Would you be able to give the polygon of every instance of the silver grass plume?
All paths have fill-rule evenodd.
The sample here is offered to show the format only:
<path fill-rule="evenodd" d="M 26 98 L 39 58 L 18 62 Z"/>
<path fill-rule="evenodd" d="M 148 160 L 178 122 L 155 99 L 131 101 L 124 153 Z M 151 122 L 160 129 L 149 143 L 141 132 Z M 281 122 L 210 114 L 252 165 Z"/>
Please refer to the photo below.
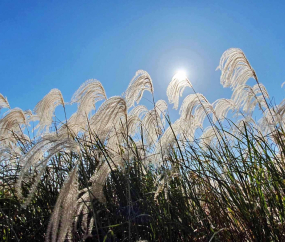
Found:
<path fill-rule="evenodd" d="M 101 163 L 101 165 L 97 168 L 92 176 L 89 180 L 89 182 L 92 185 L 88 188 L 84 189 L 84 193 L 79 200 L 83 202 L 83 204 L 77 208 L 77 214 L 80 214 L 86 205 L 90 204 L 90 203 L 94 198 L 98 199 L 101 203 L 105 203 L 105 197 L 103 192 L 103 188 L 109 175 L 112 170 L 116 170 L 118 167 L 122 165 L 123 159 L 121 155 L 115 155 L 108 162 L 105 161 Z"/>
<path fill-rule="evenodd" d="M 70 173 L 68 179 L 63 186 L 57 199 L 57 201 L 52 214 L 48 225 L 46 238 L 45 241 L 47 242 L 51 241 L 54 242 L 61 242 L 65 241 L 66 236 L 69 231 L 71 226 L 73 222 L 73 218 L 76 212 L 78 193 L 78 172 L 76 166 Z M 50 235 L 52 239 L 50 240 Z"/>
<path fill-rule="evenodd" d="M 90 182 L 92 182 L 91 190 L 91 194 L 100 201 L 100 202 L 105 203 L 105 197 L 103 192 L 103 188 L 106 182 L 107 178 L 111 171 L 117 169 L 117 164 L 114 162 L 110 161 L 109 164 L 106 162 L 103 163 L 97 171 L 95 171 L 94 175 L 91 177 Z M 109 165 L 110 163 L 110 167 Z"/>
<path fill-rule="evenodd" d="M 74 230 L 77 230 L 78 228 L 78 220 L 81 214 L 82 216 L 81 224 L 81 229 L 85 232 L 83 238 L 83 240 L 92 235 L 91 233 L 93 228 L 94 220 L 93 215 L 90 221 L 88 226 L 88 216 L 92 210 L 93 209 L 91 204 L 92 202 L 93 196 L 90 191 L 89 188 L 84 188 L 77 193 L 82 194 L 78 199 L 77 201 L 77 205 L 74 222 Z"/>
<path fill-rule="evenodd" d="M 277 106 L 277 108 L 272 108 L 268 109 L 268 107 L 264 112 L 262 117 L 259 121 L 258 119 L 259 126 L 265 135 L 270 133 L 274 132 L 276 125 L 280 124 L 283 128 L 284 126 L 283 115 L 279 115 L 283 113 L 282 112 L 283 107 L 281 106 Z M 272 118 L 272 114 L 274 114 L 274 119 Z M 279 113 L 278 111 L 279 109 Z M 282 103 L 281 104 L 282 106 Z"/>
<path fill-rule="evenodd" d="M 83 83 L 79 88 L 74 94 L 71 100 L 70 104 L 77 103 L 78 103 L 78 107 L 77 114 L 85 116 L 87 119 L 89 112 L 96 108 L 95 107 L 96 102 L 103 100 L 106 100 L 107 98 L 105 91 L 102 85 L 99 81 L 91 79 Z"/>
<path fill-rule="evenodd" d="M 121 117 L 113 126 L 109 131 L 108 135 L 106 137 L 107 145 L 106 145 L 109 151 L 114 152 L 119 152 L 121 148 L 121 147 L 128 139 L 128 135 L 132 135 L 133 130 L 130 130 L 128 125 L 133 125 L 135 124 L 131 122 L 133 122 L 137 123 L 139 121 L 137 120 L 132 119 L 127 121 L 125 117 Z"/>
<path fill-rule="evenodd" d="M 141 120 L 143 117 L 148 111 L 147 107 L 146 107 L 143 105 L 139 105 L 135 107 L 129 112 L 128 116 L 135 116 L 139 118 Z"/>
<path fill-rule="evenodd" d="M 157 138 L 162 134 L 162 128 L 163 128 L 161 120 L 157 118 L 157 113 L 154 111 L 156 110 L 150 110 L 145 116 L 142 122 L 144 133 L 146 136 L 146 142 L 150 145 L 156 142 Z"/>
<path fill-rule="evenodd" d="M 189 95 L 184 99 L 180 109 L 179 113 L 181 116 L 181 118 L 187 121 L 187 120 L 191 120 L 192 116 L 192 113 L 195 107 L 198 106 L 202 105 L 207 106 L 210 104 L 206 98 L 202 94 L 198 93 L 196 94 L 191 94 Z"/>
<path fill-rule="evenodd" d="M 155 156 L 157 156 L 152 160 L 155 160 L 157 165 L 160 166 L 162 165 L 162 159 L 164 155 L 167 155 L 173 146 L 177 145 L 176 143 L 178 139 L 177 139 L 179 135 L 183 134 L 183 128 L 184 122 L 182 121 L 181 123 L 181 119 L 178 119 L 167 128 L 160 138 L 158 142 L 156 142 Z"/>
<path fill-rule="evenodd" d="M 169 84 L 167 88 L 167 96 L 170 104 L 173 103 L 174 105 L 173 109 L 177 109 L 179 104 L 179 96 L 181 97 L 185 88 L 188 86 L 188 87 L 192 88 L 192 84 L 191 83 L 186 76 L 182 79 L 177 77 L 179 76 L 177 74 L 173 76 L 172 80 Z"/>
<path fill-rule="evenodd" d="M 222 98 L 215 101 L 212 105 L 213 106 L 215 111 L 215 115 L 213 117 L 213 121 L 216 122 L 218 118 L 218 120 L 223 121 L 227 115 L 230 110 L 235 110 L 236 108 L 236 107 L 233 100 L 229 99 Z"/>
<path fill-rule="evenodd" d="M 25 110 L 24 113 L 26 117 L 27 121 L 27 123 L 39 120 L 39 119 L 37 115 L 33 114 L 31 110 Z"/>
<path fill-rule="evenodd" d="M 120 118 L 118 122 L 115 123 L 108 136 L 108 140 L 107 147 L 111 150 L 115 151 L 116 150 L 121 148 L 119 148 L 123 143 L 125 141 L 126 141 L 128 136 L 132 136 L 136 134 L 137 132 L 141 132 L 142 126 L 142 121 L 143 117 L 147 114 L 148 110 L 145 106 L 141 105 L 138 105 L 131 110 L 126 117 L 124 117 Z"/>
<path fill-rule="evenodd" d="M 164 122 L 164 117 L 167 106 L 166 102 L 162 100 L 159 100 L 155 105 L 154 109 L 151 110 L 146 113 L 145 116 L 142 121 L 143 128 L 145 132 L 146 136 L 146 140 L 149 145 L 155 143 L 156 141 L 163 132 Z"/>
<path fill-rule="evenodd" d="M 124 94 L 126 99 L 128 109 L 129 108 L 133 106 L 134 106 L 135 102 L 138 103 L 139 103 L 143 95 L 143 92 L 146 91 L 153 93 L 154 89 L 153 88 L 152 80 L 150 76 L 146 71 L 142 70 L 138 70 L 133 78 L 130 83 L 127 89 Z"/>
<path fill-rule="evenodd" d="M 84 189 L 79 193 L 83 193 L 81 197 L 78 200 L 77 216 L 76 223 L 77 223 L 79 214 L 86 214 L 86 216 L 83 216 L 82 222 L 83 226 L 83 230 L 87 231 L 87 225 L 88 211 L 90 211 L 89 205 L 90 206 L 93 199 L 96 198 L 100 203 L 105 203 L 106 201 L 104 194 L 103 189 L 106 183 L 108 177 L 111 171 L 117 170 L 120 166 L 121 168 L 126 161 L 134 160 L 137 155 L 134 151 L 134 147 L 130 147 L 125 149 L 120 153 L 116 153 L 108 152 L 110 159 L 108 159 L 108 162 L 105 160 L 99 165 L 92 176 L 89 180 L 89 182 L 92 185 Z M 139 144 L 137 147 L 138 154 L 144 159 L 143 148 L 142 150 Z"/>
<path fill-rule="evenodd" d="M 244 106 L 243 111 L 246 113 L 251 114 L 253 112 L 257 105 L 259 106 L 262 111 L 261 107 L 262 107 L 266 108 L 267 106 L 265 101 L 264 100 L 263 96 L 260 96 L 256 97 L 256 98 L 252 100 L 248 100 L 246 104 Z"/>
<path fill-rule="evenodd" d="M 30 189 L 28 196 L 25 201 L 24 206 L 28 205 L 30 202 L 37 187 L 37 185 L 49 161 L 53 156 L 59 152 L 64 151 L 70 151 L 79 152 L 79 147 L 77 143 L 73 140 L 69 138 L 58 136 L 54 134 L 48 134 L 43 137 L 40 141 L 30 149 L 28 153 L 21 157 L 19 161 L 22 167 L 21 171 L 18 178 L 16 186 L 16 190 L 19 198 L 22 198 L 22 194 L 21 187 L 22 182 L 29 170 L 32 169 L 32 171 L 37 171 L 37 175 L 35 179 L 34 183 Z"/>
<path fill-rule="evenodd" d="M 124 98 L 118 96 L 114 96 L 106 100 L 99 108 L 96 114 L 91 117 L 90 124 L 92 131 L 93 131 L 101 138 L 105 138 L 117 122 L 122 118 L 126 119 L 127 114 L 127 110 L 126 103 Z"/>
<path fill-rule="evenodd" d="M 277 105 L 276 109 L 276 113 L 278 113 L 282 118 L 285 113 L 285 99 L 283 99 L 279 105 Z"/>
<path fill-rule="evenodd" d="M 141 105 L 138 105 L 131 110 L 128 115 L 128 129 L 129 135 L 134 135 L 137 131 L 140 132 L 139 129 L 142 122 L 142 119 L 148 111 L 148 110 L 145 106 Z"/>
<path fill-rule="evenodd" d="M 90 188 L 84 188 L 77 193 L 80 194 L 81 194 L 77 201 L 77 205 L 75 217 L 74 222 L 74 228 L 76 231 L 78 224 L 78 222 L 80 214 L 84 214 L 86 213 L 85 210 L 87 210 L 87 212 L 92 201 L 92 193 L 91 195 L 88 189 Z M 82 223 L 82 227 L 83 227 L 85 223 L 83 221 Z M 88 216 L 88 211 L 87 214 Z"/>
<path fill-rule="evenodd" d="M 5 98 L 0 92 L 0 110 L 3 108 L 9 108 L 10 110 L 10 106 L 8 102 L 7 98 Z"/>
<path fill-rule="evenodd" d="M 16 144 L 11 143 L 7 145 L 3 145 L 1 142 L 0 147 L 0 163 L 6 163 L 6 167 L 7 166 L 11 167 L 11 171 L 14 171 L 15 167 L 19 166 L 18 165 L 18 162 L 17 162 L 19 158 L 22 154 L 22 151 L 20 147 Z"/>
<path fill-rule="evenodd" d="M 156 111 L 158 116 L 160 116 L 162 121 L 163 125 L 165 124 L 165 115 L 168 108 L 168 106 L 165 100 L 158 100 L 155 104 L 155 109 Z"/>
<path fill-rule="evenodd" d="M 253 78 L 257 81 L 257 77 L 255 72 L 251 66 L 245 55 L 241 49 L 235 48 L 230 48 L 224 52 L 220 60 L 220 65 L 216 68 L 221 70 L 221 76 L 220 80 L 223 87 L 230 87 L 234 88 L 239 85 L 244 85 L 247 81 L 249 78 Z"/>
<path fill-rule="evenodd" d="M 22 136 L 22 129 L 21 127 L 26 124 L 27 124 L 27 120 L 25 115 L 23 111 L 19 108 L 15 108 L 10 110 L 4 114 L 5 116 L 0 121 L 0 139 L 2 143 L 16 142 L 15 137 L 14 138 L 15 133 L 20 133 L 20 136 Z"/>
<path fill-rule="evenodd" d="M 104 161 L 96 170 L 92 176 L 89 180 L 90 186 L 79 191 L 79 194 L 83 194 L 78 198 L 77 202 L 76 215 L 74 223 L 74 228 L 77 228 L 79 216 L 82 214 L 83 215 L 81 223 L 81 227 L 84 232 L 85 230 L 85 237 L 91 234 L 91 232 L 94 221 L 90 220 L 89 227 L 88 224 L 88 213 L 92 210 L 91 203 L 95 198 L 102 203 L 105 203 L 105 197 L 103 192 L 103 188 L 109 175 L 112 170 L 116 170 L 122 163 L 122 158 L 118 156 L 113 156 L 112 160 L 108 162 Z"/>
<path fill-rule="evenodd" d="M 257 84 L 252 87 L 244 84 L 245 85 L 240 85 L 235 88 L 234 87 L 233 93 L 231 99 L 234 101 L 236 108 L 237 111 L 243 107 L 243 111 L 249 114 L 255 109 L 256 105 L 259 105 L 259 107 L 262 111 L 262 107 L 268 108 L 266 102 L 264 98 L 269 98 L 268 92 L 267 91 L 264 85 L 260 84 Z"/>
<path fill-rule="evenodd" d="M 59 89 L 53 89 L 35 106 L 34 111 L 34 113 L 38 116 L 39 120 L 39 123 L 37 127 L 40 130 L 44 130 L 46 127 L 46 129 L 52 124 L 52 120 L 55 109 L 58 105 L 62 105 L 64 108 L 65 104 L 61 93 Z"/>
<path fill-rule="evenodd" d="M 199 105 L 195 108 L 194 112 L 193 117 L 195 121 L 194 122 L 197 126 L 198 127 L 203 128 L 203 123 L 205 118 L 212 113 L 215 113 L 214 109 L 211 103 L 205 102 L 203 105 Z"/>
<path fill-rule="evenodd" d="M 86 116 L 80 115 L 79 116 L 77 112 L 73 114 L 72 114 L 70 118 L 67 121 L 67 122 L 60 127 L 57 132 L 60 136 L 64 135 L 67 137 L 72 136 L 70 137 L 74 137 L 77 136 L 79 132 L 85 132 L 87 128 L 87 121 L 88 121 Z"/>

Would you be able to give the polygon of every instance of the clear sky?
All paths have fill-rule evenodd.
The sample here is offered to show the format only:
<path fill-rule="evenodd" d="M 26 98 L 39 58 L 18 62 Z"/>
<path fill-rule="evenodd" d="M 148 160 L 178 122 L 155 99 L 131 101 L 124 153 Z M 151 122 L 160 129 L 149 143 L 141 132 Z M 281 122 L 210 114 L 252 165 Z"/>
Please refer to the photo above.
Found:
<path fill-rule="evenodd" d="M 23 109 L 33 109 L 37 102 L 54 87 L 60 89 L 66 102 L 70 101 L 71 96 L 84 81 L 92 78 L 101 81 L 105 88 L 108 97 L 122 94 L 138 69 L 146 70 L 153 79 L 156 99 L 166 99 L 166 88 L 175 72 L 183 68 L 197 91 L 205 95 L 210 102 L 223 97 L 229 98 L 231 94 L 230 89 L 223 89 L 220 83 L 220 71 L 215 71 L 222 53 L 228 48 L 237 47 L 244 51 L 260 80 L 266 87 L 271 97 L 275 97 L 277 104 L 283 99 L 285 92 L 280 86 L 285 80 L 285 19 L 284 15 L 285 1 L 203 1 L 199 0 L 177 1 L 122 1 L 90 1 L 86 0 L 76 1 L 20 1 L 0 0 L 0 93 L 7 97 L 11 107 L 19 107 Z M 185 95 L 192 92 L 186 89 Z"/>

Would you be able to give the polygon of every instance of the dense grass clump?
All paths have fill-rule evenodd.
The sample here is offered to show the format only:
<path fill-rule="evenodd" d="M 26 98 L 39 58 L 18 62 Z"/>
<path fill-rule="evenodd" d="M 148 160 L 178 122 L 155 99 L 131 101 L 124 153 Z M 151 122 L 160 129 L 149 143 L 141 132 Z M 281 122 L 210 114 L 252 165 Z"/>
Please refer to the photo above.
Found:
<path fill-rule="evenodd" d="M 136 74 L 123 96 L 108 98 L 100 82 L 90 79 L 82 85 L 75 94 L 71 103 L 78 103 L 78 111 L 60 124 L 52 120 L 55 107 L 62 104 L 64 110 L 66 105 L 59 90 L 54 89 L 38 103 L 34 112 L 12 109 L 0 120 L 1 151 L 0 230 L 2 241 L 212 241 L 285 241 L 285 136 L 283 118 L 285 107 L 284 102 L 274 106 L 269 103 L 269 95 L 240 49 L 229 49 L 223 54 L 219 67 L 222 71 L 221 82 L 224 87 L 231 87 L 233 91 L 232 99 L 220 99 L 211 104 L 203 95 L 196 92 L 187 77 L 175 75 L 167 90 L 169 102 L 177 109 L 179 97 L 187 86 L 194 92 L 185 98 L 181 106 L 179 120 L 170 122 L 167 103 L 162 100 L 155 102 L 152 81 L 148 73 L 140 70 Z M 139 103 L 145 90 L 153 94 L 152 109 L 134 103 Z M 253 87 L 246 85 L 248 78 L 252 78 L 257 82 Z M 96 102 L 105 100 L 96 112 L 92 111 Z M 2 108 L 9 108 L 8 100 L 2 96 Z M 28 125 L 36 122 L 35 129 L 31 130 Z M 254 122 L 253 113 L 261 119 Z M 208 128 L 202 128 L 205 123 L 211 124 Z"/>

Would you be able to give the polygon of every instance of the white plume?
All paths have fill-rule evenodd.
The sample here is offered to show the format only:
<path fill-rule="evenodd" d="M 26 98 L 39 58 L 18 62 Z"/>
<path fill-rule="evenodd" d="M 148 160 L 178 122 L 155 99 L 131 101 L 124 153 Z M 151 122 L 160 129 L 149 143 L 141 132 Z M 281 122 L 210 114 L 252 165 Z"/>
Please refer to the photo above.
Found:
<path fill-rule="evenodd" d="M 127 114 L 127 110 L 126 103 L 124 98 L 118 96 L 114 96 L 105 101 L 99 108 L 97 112 L 93 116 L 90 121 L 90 126 L 93 131 L 100 137 L 102 138 L 106 138 L 111 129 L 114 128 L 117 123 L 122 118 L 126 119 Z"/>
<path fill-rule="evenodd" d="M 239 85 L 244 85 L 250 77 L 251 78 L 257 79 L 255 72 L 251 66 L 245 55 L 242 50 L 241 50 L 237 48 L 232 48 L 227 50 L 226 50 L 221 57 L 219 66 L 216 68 L 221 70 L 221 84 L 225 87 L 230 87 L 234 88 Z"/>
<path fill-rule="evenodd" d="M 23 135 L 21 126 L 27 124 L 27 120 L 25 115 L 23 111 L 19 108 L 15 108 L 10 110 L 4 114 L 5 116 L 0 121 L 0 139 L 2 143 L 16 142 L 15 138 L 13 135 L 17 134 L 21 136 Z"/>
<path fill-rule="evenodd" d="M 146 71 L 142 70 L 138 70 L 133 78 L 130 83 L 125 93 L 125 96 L 128 108 L 134 106 L 135 102 L 138 103 L 139 103 L 143 95 L 143 92 L 146 91 L 153 93 L 154 89 L 153 88 L 152 80 L 150 76 Z"/>
<path fill-rule="evenodd" d="M 82 115 L 86 117 L 87 117 L 91 110 L 95 109 L 95 106 L 96 102 L 103 100 L 108 98 L 107 97 L 105 91 L 102 85 L 99 81 L 91 79 L 83 83 L 79 88 L 74 94 L 71 100 L 71 104 L 76 103 L 80 104 L 79 105 L 77 112 L 78 115 Z"/>
<path fill-rule="evenodd" d="M 22 168 L 17 181 L 16 187 L 17 193 L 20 198 L 22 197 L 21 186 L 24 176 L 28 173 L 31 168 L 33 171 L 37 171 L 37 176 L 31 188 L 28 196 L 26 200 L 25 205 L 29 204 L 36 189 L 38 183 L 47 165 L 49 160 L 56 154 L 61 151 L 70 151 L 79 152 L 79 147 L 77 143 L 73 140 L 68 138 L 59 136 L 55 134 L 47 134 L 35 145 L 30 149 L 28 153 L 23 156 L 19 161 L 22 166 Z"/>
<path fill-rule="evenodd" d="M 213 118 L 215 123 L 217 120 L 217 119 L 222 121 L 227 115 L 230 110 L 235 110 L 235 105 L 233 100 L 229 99 L 222 98 L 215 101 L 212 105 L 214 107 L 215 113 L 215 114 Z"/>
<path fill-rule="evenodd" d="M 5 98 L 0 92 L 0 111 L 2 107 L 3 108 L 10 108 L 10 106 L 8 102 L 7 98 Z"/>
<path fill-rule="evenodd" d="M 174 105 L 174 107 L 172 108 L 176 109 L 178 108 L 179 100 L 179 96 L 181 97 L 185 88 L 188 86 L 188 87 L 192 88 L 192 84 L 191 83 L 186 76 L 182 79 L 177 77 L 179 76 L 177 74 L 173 76 L 172 80 L 169 84 L 167 88 L 167 96 L 170 104 L 173 103 Z"/>
<path fill-rule="evenodd" d="M 259 106 L 262 111 L 262 107 L 267 107 L 264 97 L 269 99 L 269 96 L 265 87 L 261 84 L 257 84 L 252 87 L 244 84 L 245 85 L 240 85 L 235 88 L 234 89 L 231 99 L 233 100 L 236 108 L 236 110 L 238 110 L 243 107 L 243 111 L 244 111 L 249 114 L 253 111 L 256 105 L 260 105 Z"/>
<path fill-rule="evenodd" d="M 76 166 L 71 172 L 68 179 L 65 183 L 61 190 L 59 195 L 48 225 L 46 238 L 46 242 L 52 241 L 53 242 L 61 242 L 65 241 L 66 236 L 73 222 L 73 218 L 76 212 L 78 192 L 78 172 Z M 50 236 L 53 238 L 50 240 Z"/>
<path fill-rule="evenodd" d="M 181 118 L 185 120 L 190 120 L 192 116 L 192 112 L 196 106 L 198 106 L 202 105 L 207 106 L 210 104 L 206 98 L 201 94 L 197 93 L 198 94 L 191 94 L 189 95 L 184 99 L 179 112 L 181 114 Z"/>
<path fill-rule="evenodd" d="M 52 124 L 52 120 L 55 108 L 59 105 L 65 106 L 63 98 L 61 92 L 57 89 L 53 89 L 35 106 L 34 110 L 35 114 L 39 117 L 39 122 L 38 126 L 39 130 L 44 130 L 46 127 L 46 129 Z"/>

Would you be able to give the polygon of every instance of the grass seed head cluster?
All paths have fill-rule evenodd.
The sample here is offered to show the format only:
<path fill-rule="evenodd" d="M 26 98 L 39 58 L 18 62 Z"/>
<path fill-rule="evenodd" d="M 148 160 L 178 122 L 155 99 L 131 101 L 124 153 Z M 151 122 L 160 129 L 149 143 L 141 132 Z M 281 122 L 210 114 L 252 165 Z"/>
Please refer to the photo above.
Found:
<path fill-rule="evenodd" d="M 179 100 L 186 87 L 194 92 L 183 99 L 179 112 L 180 118 L 172 123 L 168 114 L 168 104 L 163 99 L 155 102 L 152 79 L 146 71 L 138 70 L 123 95 L 108 98 L 102 84 L 96 80 L 88 80 L 80 86 L 73 96 L 70 103 L 66 103 L 59 89 L 53 89 L 38 103 L 33 111 L 23 111 L 18 108 L 11 109 L 7 99 L 0 95 L 0 108 L 9 108 L 0 121 L 0 154 L 2 170 L 1 183 L 2 204 L 4 208 L 13 200 L 24 207 L 29 216 L 33 216 L 33 209 L 38 206 L 39 211 L 49 215 L 42 221 L 45 231 L 40 234 L 47 241 L 81 241 L 85 240 L 100 241 L 285 241 L 285 206 L 284 125 L 285 101 L 273 106 L 269 101 L 269 94 L 258 78 L 242 50 L 233 48 L 223 52 L 218 68 L 221 72 L 221 85 L 232 89 L 232 99 L 221 98 L 211 104 L 204 95 L 197 93 L 188 78 L 175 75 L 167 88 L 168 103 L 175 109 L 179 108 Z M 28 238 L 22 225 L 28 223 L 22 215 L 23 208 L 17 207 L 18 218 L 13 220 L 5 209 L 0 214 L 6 218 L 2 231 L 6 237 L 17 240 Z M 54 109 L 61 105 L 66 117 L 65 106 L 74 103 L 78 105 L 77 112 L 63 122 L 55 122 Z M 146 90 L 153 96 L 151 109 L 139 104 Z M 256 83 L 253 87 L 246 84 L 251 77 Z M 253 113 L 259 113 L 260 120 L 255 122 Z M 97 111 L 95 104 L 102 101 Z M 201 135 L 197 135 L 197 130 L 203 131 Z M 209 127 L 204 127 L 204 123 L 210 123 Z M 48 197 L 42 204 L 44 196 Z"/>

